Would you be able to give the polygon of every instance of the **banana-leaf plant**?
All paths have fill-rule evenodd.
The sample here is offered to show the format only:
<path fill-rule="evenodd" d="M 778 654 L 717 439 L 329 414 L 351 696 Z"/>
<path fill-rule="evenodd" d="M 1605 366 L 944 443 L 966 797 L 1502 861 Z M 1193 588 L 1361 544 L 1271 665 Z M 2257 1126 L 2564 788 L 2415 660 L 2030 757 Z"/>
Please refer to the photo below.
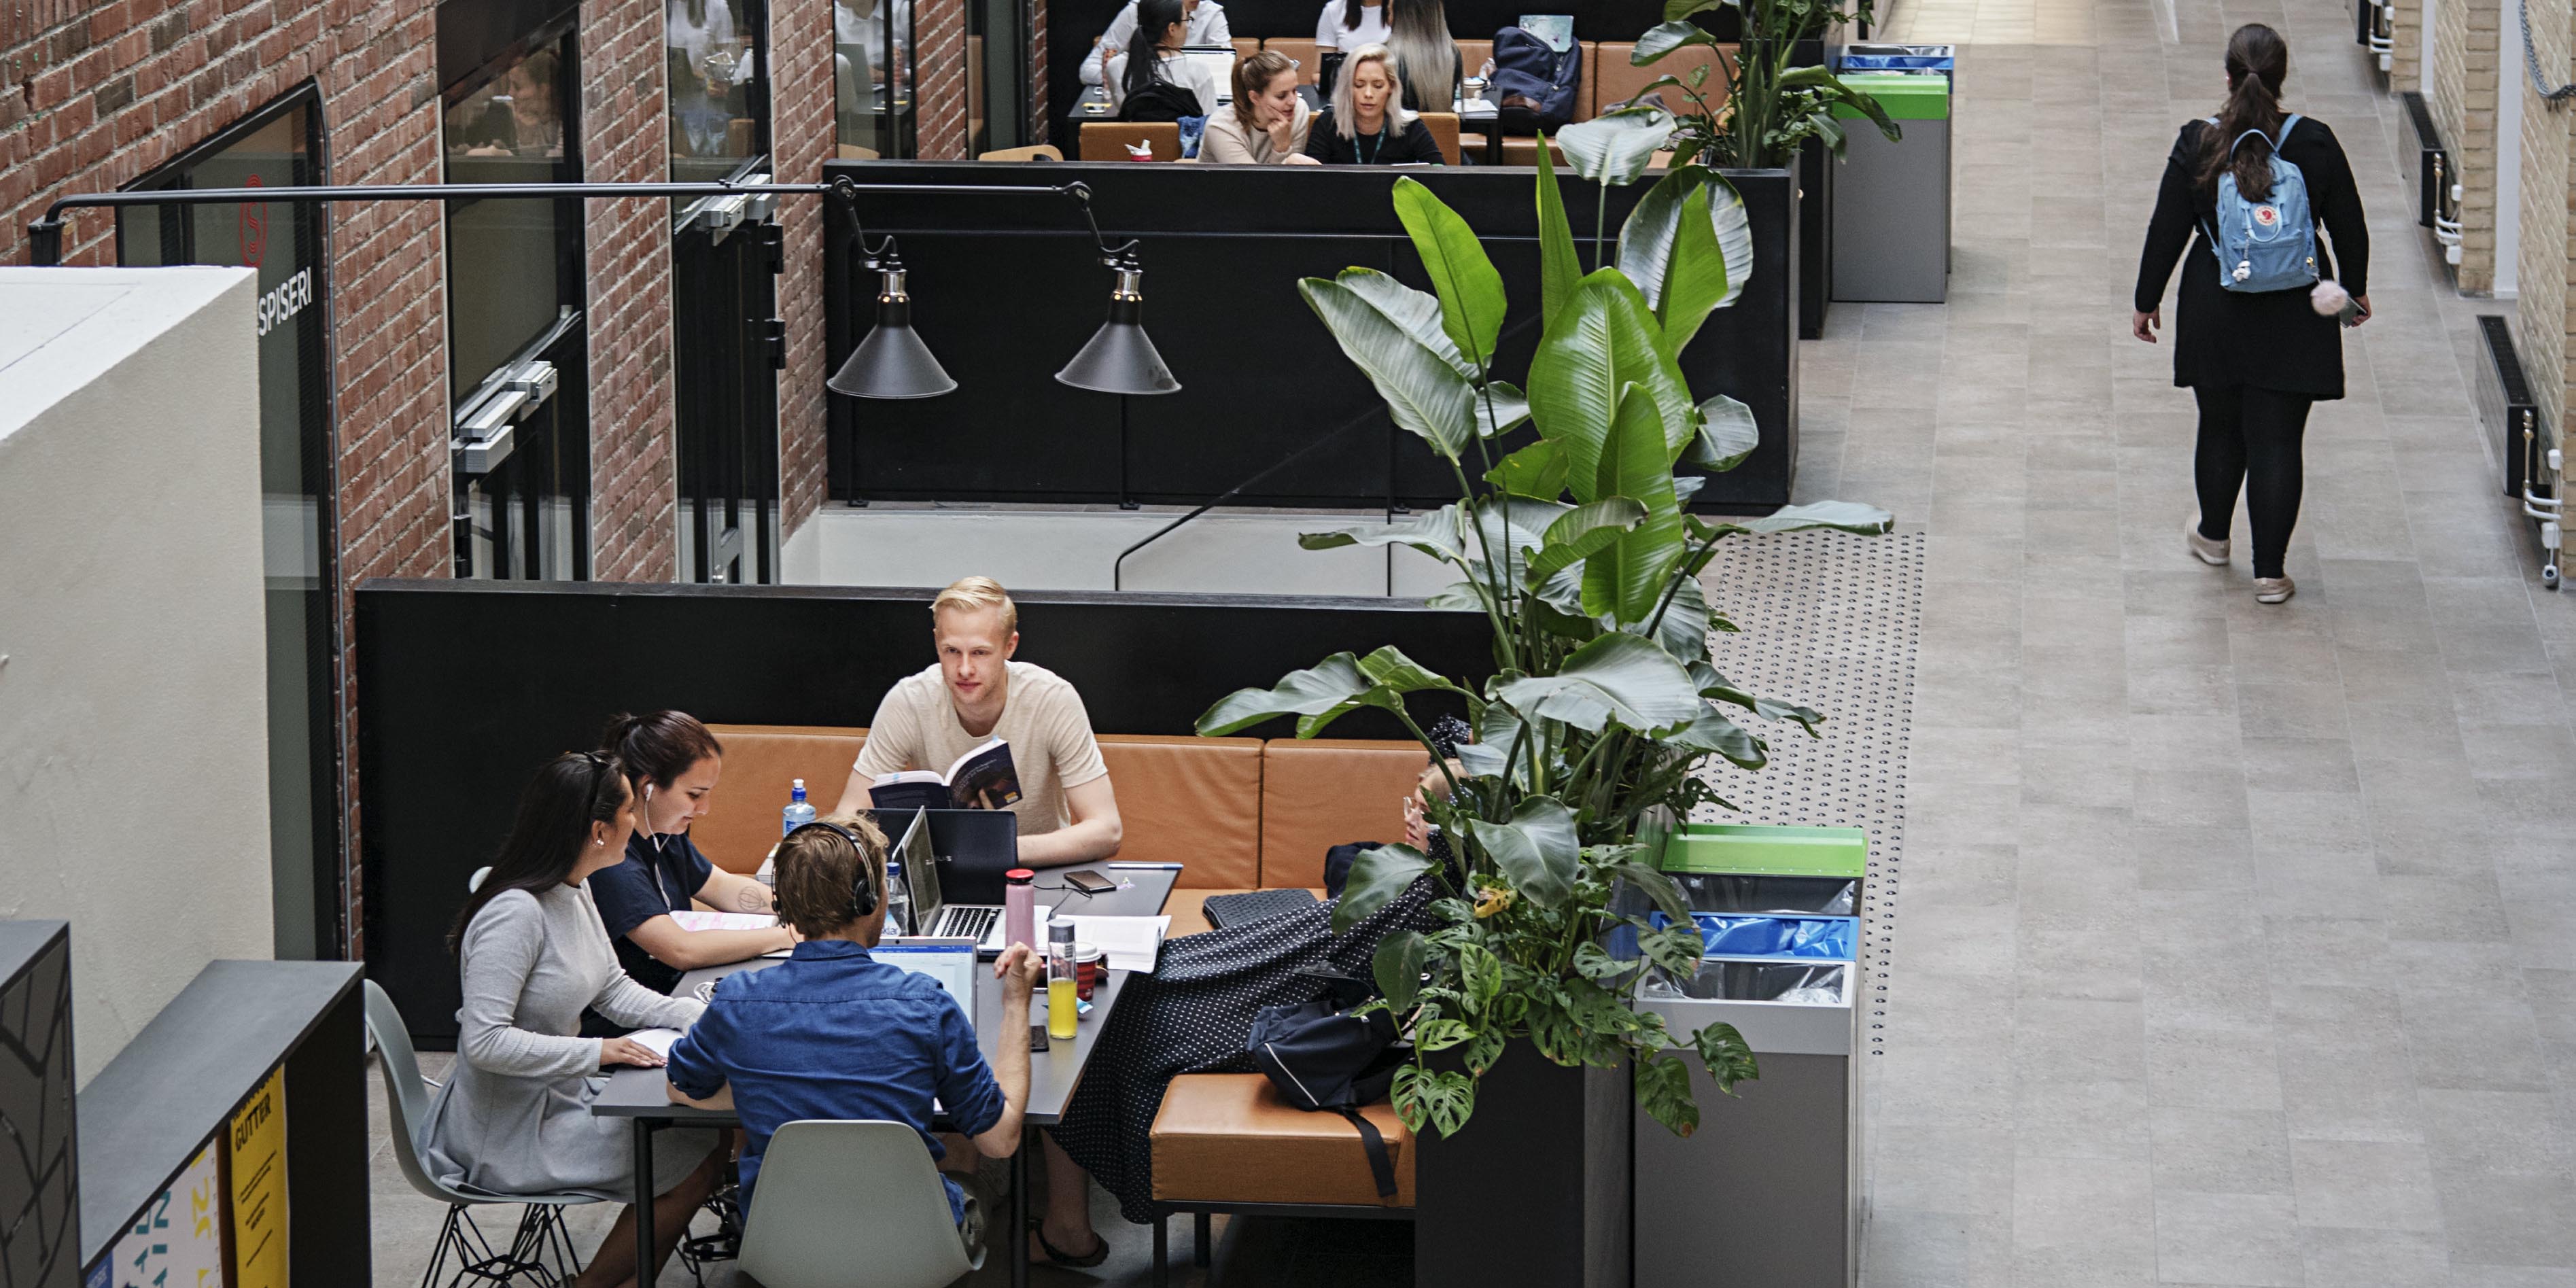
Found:
<path fill-rule="evenodd" d="M 1387 934 L 1373 964 L 1384 1002 L 1411 1032 L 1415 1054 L 1394 1082 L 1395 1107 L 1414 1129 L 1454 1134 L 1472 1115 L 1478 1080 L 1518 1038 L 1558 1065 L 1632 1066 L 1641 1106 L 1680 1135 L 1698 1125 L 1685 1051 L 1727 1089 L 1758 1070 L 1739 1033 L 1723 1023 L 1680 1035 L 1631 1003 L 1636 976 L 1648 964 L 1692 972 L 1701 946 L 1677 885 L 1652 862 L 1672 821 L 1719 796 L 1696 772 L 1713 760 L 1759 769 L 1767 744 L 1740 720 L 1794 721 L 1813 737 L 1819 713 L 1748 692 L 1712 667 L 1707 632 L 1736 629 L 1709 605 L 1697 576 L 1729 535 L 1820 527 L 1883 532 L 1889 516 L 1868 506 L 1828 501 L 1741 523 L 1708 521 L 1684 508 L 1700 479 L 1675 475 L 1679 461 L 1729 470 L 1757 448 L 1752 414 L 1722 394 L 1694 403 L 1675 356 L 1751 270 L 1740 202 L 1722 179 L 1694 165 L 1670 172 L 1640 202 L 1619 233 L 1617 263 L 1582 272 L 1543 140 L 1538 181 L 1543 328 L 1524 393 L 1492 374 L 1507 305 L 1503 281 L 1471 227 L 1418 181 L 1398 179 L 1392 199 L 1437 291 L 1430 295 L 1360 267 L 1299 283 L 1303 296 L 1387 402 L 1395 423 L 1424 439 L 1453 470 L 1460 499 L 1431 514 L 1301 536 L 1306 549 L 1402 544 L 1453 568 L 1459 579 L 1429 603 L 1482 613 L 1491 627 L 1494 673 L 1481 683 L 1434 673 L 1392 647 L 1334 655 L 1274 686 L 1231 693 L 1199 718 L 1199 733 L 1222 736 L 1285 715 L 1309 738 L 1361 707 L 1386 711 L 1435 752 L 1409 703 L 1419 696 L 1464 708 L 1477 737 L 1440 768 L 1446 790 L 1426 793 L 1426 809 L 1451 842 L 1454 870 L 1403 844 L 1361 853 L 1333 916 L 1341 931 L 1428 880 L 1427 927 Z M 1497 459 L 1497 438 L 1531 421 L 1538 439 Z M 1640 905 L 1630 886 L 1663 917 L 1613 911 Z"/>
<path fill-rule="evenodd" d="M 1633 49 L 1632 66 L 1650 66 L 1682 47 L 1719 45 L 1714 35 L 1689 21 L 1693 15 L 1727 6 L 1739 10 L 1744 36 L 1735 55 L 1720 58 L 1726 95 L 1714 108 L 1703 93 L 1710 78 L 1707 66 L 1695 67 L 1688 76 L 1663 76 L 1649 83 L 1638 97 L 1675 87 L 1689 99 L 1693 109 L 1680 111 L 1673 146 L 1676 164 L 1696 159 L 1715 167 L 1762 168 L 1788 165 L 1808 137 L 1820 138 L 1836 157 L 1845 151 L 1846 133 L 1831 111 L 1837 103 L 1858 110 L 1891 141 L 1900 139 L 1900 129 L 1873 97 L 1844 83 L 1824 66 L 1791 67 L 1800 40 L 1869 13 L 1866 2 L 1855 12 L 1841 12 L 1834 0 L 1667 0 L 1664 22 L 1641 35 Z"/>

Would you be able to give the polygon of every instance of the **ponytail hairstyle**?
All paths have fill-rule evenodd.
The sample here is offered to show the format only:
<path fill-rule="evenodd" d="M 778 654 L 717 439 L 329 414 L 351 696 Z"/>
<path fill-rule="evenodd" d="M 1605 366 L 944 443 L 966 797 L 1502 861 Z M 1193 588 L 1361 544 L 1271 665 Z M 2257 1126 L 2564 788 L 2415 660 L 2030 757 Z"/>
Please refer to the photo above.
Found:
<path fill-rule="evenodd" d="M 1182 0 L 1136 0 L 1137 21 L 1130 40 L 1122 82 L 1122 98 L 1134 96 L 1155 83 L 1168 82 L 1170 78 L 1160 53 L 1160 42 L 1171 26 L 1185 22 Z"/>
<path fill-rule="evenodd" d="M 613 717 L 601 735 L 601 752 L 620 760 L 638 788 L 648 783 L 666 790 L 700 760 L 722 757 L 722 745 L 705 725 L 687 713 L 663 710 L 640 716 L 621 714 Z"/>
<path fill-rule="evenodd" d="M 2275 30 L 2258 22 L 2239 27 L 2230 38 L 2224 59 L 2230 90 L 2214 128 L 2203 132 L 2203 160 L 2197 183 L 2205 191 L 2214 191 L 2222 173 L 2233 171 L 2240 194 L 2252 201 L 2270 196 L 2273 143 L 2286 116 L 2278 100 L 2287 69 L 2287 45 Z M 2235 145 L 2249 130 L 2258 134 Z"/>
<path fill-rule="evenodd" d="M 1356 30 L 1362 22 L 1365 6 L 1362 0 L 1343 0 L 1342 26 L 1347 30 Z"/>
<path fill-rule="evenodd" d="M 1258 130 L 1254 100 L 1265 92 L 1279 75 L 1296 71 L 1297 63 L 1283 52 L 1265 49 L 1237 61 L 1233 71 L 1232 108 L 1238 120 L 1248 134 Z"/>
<path fill-rule="evenodd" d="M 1442 0 L 1389 0 L 1390 34 L 1387 43 L 1393 55 L 1393 66 L 1406 95 L 1424 111 L 1448 111 L 1458 89 L 1453 74 L 1460 53 L 1448 30 Z"/>
<path fill-rule="evenodd" d="M 522 795 L 513 826 L 480 886 L 469 894 L 450 931 L 447 944 L 454 953 L 476 915 L 497 896 L 515 889 L 537 894 L 563 883 L 576 867 L 589 843 L 593 824 L 615 821 L 631 799 L 623 764 L 611 754 L 567 752 L 540 768 Z"/>

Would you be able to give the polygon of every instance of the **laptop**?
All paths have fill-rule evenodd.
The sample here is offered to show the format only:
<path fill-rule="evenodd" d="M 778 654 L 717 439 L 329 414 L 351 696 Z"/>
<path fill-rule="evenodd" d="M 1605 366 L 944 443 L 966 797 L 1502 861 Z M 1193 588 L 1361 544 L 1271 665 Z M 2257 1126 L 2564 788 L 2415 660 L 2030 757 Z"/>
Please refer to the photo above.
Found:
<path fill-rule="evenodd" d="M 904 831 L 894 850 L 902 865 L 910 894 L 914 935 L 920 937 L 969 940 L 985 953 L 998 954 L 1004 946 L 1003 906 L 999 903 L 951 903 L 943 896 L 943 869 L 932 840 L 932 815 L 940 813 L 990 814 L 995 812 L 920 810 Z M 1036 925 L 1044 925 L 1052 909 L 1041 904 L 1035 908 Z"/>
<path fill-rule="evenodd" d="M 1022 866 L 1017 853 L 1017 815 L 1009 810 L 931 808 L 927 810 L 931 850 L 940 865 L 942 884 L 949 897 L 963 903 L 1000 903 L 1005 895 L 1008 871 Z"/>
<path fill-rule="evenodd" d="M 870 952 L 871 959 L 934 978 L 955 1000 L 973 1027 L 977 1019 L 977 942 L 966 938 L 904 937 L 886 936 Z"/>
<path fill-rule="evenodd" d="M 1179 51 L 1182 56 L 1206 66 L 1220 95 L 1220 104 L 1230 103 L 1234 68 L 1239 56 L 1231 44 L 1211 46 L 1186 46 Z"/>

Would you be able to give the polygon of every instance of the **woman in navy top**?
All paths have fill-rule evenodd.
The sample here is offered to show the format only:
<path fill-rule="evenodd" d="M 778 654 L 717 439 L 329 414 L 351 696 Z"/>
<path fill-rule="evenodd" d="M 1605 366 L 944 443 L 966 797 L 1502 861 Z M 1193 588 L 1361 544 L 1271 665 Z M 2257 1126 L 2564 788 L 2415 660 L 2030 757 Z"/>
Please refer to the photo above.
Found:
<path fill-rule="evenodd" d="M 685 713 L 665 711 L 614 719 L 603 736 L 604 750 L 627 766 L 637 801 L 637 828 L 622 862 L 590 877 L 588 885 L 624 970 L 656 992 L 671 993 L 686 970 L 739 961 L 792 946 L 793 938 L 784 927 L 749 930 L 687 930 L 669 914 L 690 910 L 695 901 L 726 912 L 773 913 L 775 904 L 768 886 L 718 868 L 689 840 L 689 824 L 706 813 L 721 770 L 721 746 L 705 725 Z M 590 1027 L 613 1032 L 594 1016 Z"/>

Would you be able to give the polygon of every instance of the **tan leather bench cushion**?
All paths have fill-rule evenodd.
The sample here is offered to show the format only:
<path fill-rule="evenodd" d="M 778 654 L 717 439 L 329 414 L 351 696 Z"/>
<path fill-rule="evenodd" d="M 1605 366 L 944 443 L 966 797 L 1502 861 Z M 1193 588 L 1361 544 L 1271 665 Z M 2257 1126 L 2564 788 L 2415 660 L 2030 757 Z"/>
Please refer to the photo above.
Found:
<path fill-rule="evenodd" d="M 755 872 L 780 836 L 780 811 L 788 803 L 792 779 L 803 778 L 818 815 L 830 813 L 840 798 L 867 732 L 864 728 L 838 727 L 711 725 L 710 729 L 724 748 L 721 779 L 711 798 L 711 811 L 692 826 L 692 839 L 715 865 L 743 875 Z"/>
<path fill-rule="evenodd" d="M 1322 887 L 1325 853 L 1334 845 L 1361 841 L 1396 842 L 1403 840 L 1403 800 L 1414 792 L 1429 756 L 1419 744 L 1409 742 L 1319 739 L 1273 739 L 1264 746 L 1261 885 L 1267 887 Z"/>
<path fill-rule="evenodd" d="M 1273 37 L 1264 39 L 1261 44 L 1264 49 L 1281 52 L 1295 61 L 1298 80 L 1300 84 L 1315 84 L 1319 82 L 1320 60 L 1317 43 L 1312 38 L 1293 38 Z"/>
<path fill-rule="evenodd" d="M 1110 121 L 1087 121 L 1082 123 L 1079 138 L 1081 160 L 1088 162 L 1122 162 L 1132 160 L 1125 146 L 1130 143 L 1151 146 L 1155 161 L 1173 162 L 1181 159 L 1178 125 L 1170 122 L 1133 123 Z"/>
<path fill-rule="evenodd" d="M 1415 1206 L 1413 1140 L 1390 1104 L 1381 1103 L 1358 1110 L 1381 1132 L 1392 1163 L 1399 1192 L 1391 1202 L 1379 1198 L 1357 1128 L 1336 1113 L 1302 1111 L 1285 1104 L 1262 1074 L 1204 1074 L 1175 1077 L 1169 1085 L 1151 1133 L 1155 1198 L 1174 1202 L 1326 1204 L 1410 1208 Z"/>
<path fill-rule="evenodd" d="M 1098 738 L 1118 803 L 1123 829 L 1119 861 L 1183 863 L 1178 885 L 1187 888 L 1249 887 L 1259 884 L 1262 743 L 1260 739 L 1101 734 Z"/>
<path fill-rule="evenodd" d="M 1686 81 L 1694 68 L 1707 67 L 1710 74 L 1698 91 L 1713 111 L 1726 102 L 1726 74 L 1718 61 L 1720 49 L 1707 46 L 1690 46 L 1673 51 L 1647 67 L 1632 66 L 1634 42 L 1603 42 L 1598 46 L 1597 75 L 1591 79 L 1585 91 L 1593 116 L 1611 110 L 1635 97 L 1650 82 L 1667 75 Z M 1660 92 L 1667 107 L 1689 108 L 1691 99 L 1680 89 L 1668 87 Z M 1730 61 L 1735 55 L 1735 46 L 1724 46 L 1724 54 Z"/>

